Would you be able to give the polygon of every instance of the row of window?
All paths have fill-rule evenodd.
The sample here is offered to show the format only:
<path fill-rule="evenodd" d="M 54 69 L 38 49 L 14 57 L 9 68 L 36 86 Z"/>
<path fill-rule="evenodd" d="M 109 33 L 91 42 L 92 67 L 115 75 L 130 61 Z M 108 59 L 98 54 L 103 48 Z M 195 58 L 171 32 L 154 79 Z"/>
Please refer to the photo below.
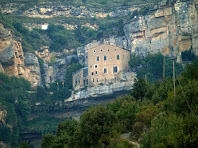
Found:
<path fill-rule="evenodd" d="M 117 73 L 118 71 L 118 70 L 117 66 L 114 66 L 113 69 L 113 73 Z M 104 73 L 107 73 L 107 68 L 104 68 Z M 96 76 L 98 73 L 96 70 L 95 72 Z M 94 75 L 94 72 L 92 72 L 91 75 Z"/>
<path fill-rule="evenodd" d="M 107 59 L 107 56 L 104 56 L 104 61 L 108 60 Z M 120 59 L 118 54 L 117 56 L 117 60 L 119 60 Z M 100 58 L 98 57 L 100 56 L 97 56 L 97 60 L 98 62 Z"/>
<path fill-rule="evenodd" d="M 107 51 L 109 52 L 111 50 L 108 49 Z M 94 50 L 93 52 L 95 53 L 97 51 Z M 114 51 L 117 51 L 117 49 L 114 49 Z M 101 48 L 101 53 L 103 51 Z"/>

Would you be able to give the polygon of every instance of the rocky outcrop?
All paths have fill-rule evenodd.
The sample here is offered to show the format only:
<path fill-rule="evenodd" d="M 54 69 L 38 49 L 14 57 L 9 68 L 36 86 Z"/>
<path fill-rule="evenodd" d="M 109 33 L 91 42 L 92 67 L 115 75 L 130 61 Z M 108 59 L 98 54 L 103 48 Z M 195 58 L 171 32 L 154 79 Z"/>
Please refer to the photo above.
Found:
<path fill-rule="evenodd" d="M 10 76 L 16 76 L 23 77 L 30 81 L 33 87 L 40 85 L 40 68 L 37 57 L 35 55 L 31 53 L 27 53 L 24 55 L 22 47 L 21 40 L 14 37 L 10 31 L 4 28 L 2 24 L 0 24 L 0 72 L 4 72 L 6 74 Z"/>
<path fill-rule="evenodd" d="M 92 87 L 88 87 L 76 92 L 72 92 L 72 94 L 70 98 L 65 100 L 65 102 L 70 101 L 72 101 L 84 98 L 91 98 L 103 96 L 108 95 L 110 95 L 116 92 L 123 91 L 131 90 L 134 83 L 134 80 L 137 74 L 129 72 L 131 73 L 126 73 L 122 74 L 119 81 L 117 80 L 113 82 L 108 84 L 109 85 L 100 85 Z"/>
<path fill-rule="evenodd" d="M 140 55 L 144 56 L 148 53 L 155 53 L 160 52 L 165 55 L 169 55 L 175 56 L 180 55 L 182 51 L 188 50 L 191 48 L 198 54 L 198 22 L 197 11 L 196 0 L 192 0 L 188 1 L 184 0 L 180 1 L 180 0 L 174 1 L 176 0 L 163 0 L 150 11 L 148 15 L 136 17 L 136 16 L 127 24 L 126 24 L 124 28 L 126 37 L 128 42 L 128 49 Z"/>
<path fill-rule="evenodd" d="M 53 76 L 54 80 L 58 80 L 57 79 L 63 82 L 65 78 L 66 71 L 67 65 L 68 67 L 71 63 L 73 58 L 75 60 L 79 59 L 78 58 L 77 55 L 69 55 L 67 56 L 66 56 L 62 59 L 58 59 L 56 63 L 53 64 Z"/>
<path fill-rule="evenodd" d="M 42 48 L 38 50 L 40 51 L 35 51 L 36 55 L 38 55 L 40 59 L 41 58 L 45 63 L 49 63 L 50 61 L 51 53 L 49 51 L 49 46 L 42 46 L 44 47 L 40 47 Z"/>
<path fill-rule="evenodd" d="M 38 60 L 38 59 L 34 54 L 30 53 L 25 53 L 25 57 L 24 61 L 26 69 L 25 70 L 25 78 L 31 82 L 32 86 L 32 87 L 36 87 L 36 86 L 40 85 L 41 81 L 40 66 Z"/>
<path fill-rule="evenodd" d="M 15 76 L 20 76 L 24 75 L 24 57 L 21 43 L 19 39 L 15 39 L 12 35 L 10 31 L 4 28 L 3 25 L 0 25 L 0 62 L 2 65 L 5 73 L 10 76 L 14 75 Z"/>
<path fill-rule="evenodd" d="M 9 15 L 8 14 L 20 15 L 30 17 L 49 18 L 58 16 L 71 17 L 79 17 L 77 18 L 84 17 L 90 17 L 103 18 L 108 16 L 109 17 L 115 17 L 128 15 L 128 14 L 136 9 L 139 9 L 137 8 L 142 6 L 141 5 L 128 7 L 123 7 L 125 6 L 119 7 L 115 7 L 114 10 L 108 11 L 110 10 L 106 11 L 104 9 L 100 8 L 88 8 L 84 6 L 79 6 L 77 7 L 69 5 L 64 5 L 64 3 L 56 4 L 59 2 L 49 2 L 43 3 L 32 3 L 32 7 L 26 6 L 28 4 L 22 3 L 9 3 L 0 5 L 1 10 L 2 8 L 2 13 Z M 20 9 L 24 9 L 25 8 L 28 10 L 23 11 Z"/>

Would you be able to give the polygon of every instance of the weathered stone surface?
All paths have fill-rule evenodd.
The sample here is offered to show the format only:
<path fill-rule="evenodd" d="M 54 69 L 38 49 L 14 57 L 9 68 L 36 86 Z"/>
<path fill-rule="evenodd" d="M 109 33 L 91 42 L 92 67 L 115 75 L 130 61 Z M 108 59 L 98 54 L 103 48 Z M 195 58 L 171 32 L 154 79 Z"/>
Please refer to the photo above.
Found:
<path fill-rule="evenodd" d="M 11 59 L 14 58 L 14 45 L 11 33 L 6 29 L 4 28 L 2 24 L 0 24 L 0 63 L 3 63 L 1 64 L 5 63 L 10 64 L 14 62 L 12 61 L 11 63 Z"/>
<path fill-rule="evenodd" d="M 175 55 L 173 56 L 181 55 L 181 51 L 189 50 L 192 46 L 192 48 L 197 54 L 198 48 L 198 40 L 197 42 L 198 34 L 198 26 L 197 9 L 195 3 L 193 1 L 171 1 L 170 6 L 167 0 L 159 2 L 159 8 L 143 17 L 139 17 L 129 23 L 125 25 L 124 29 L 126 38 L 128 42 L 128 49 L 144 57 L 148 52 L 153 53 L 160 52 L 165 55 Z"/>
<path fill-rule="evenodd" d="M 79 6 L 77 7 L 65 5 L 62 2 L 61 6 L 53 3 L 54 2 L 44 2 L 38 3 L 40 2 L 37 3 L 32 5 L 32 7 L 25 11 L 21 11 L 20 8 L 21 7 L 25 7 L 26 4 L 11 3 L 3 4 L 5 5 L 0 5 L 1 10 L 2 8 L 2 13 L 7 14 L 12 14 L 26 16 L 30 17 L 49 18 L 58 16 L 73 17 L 94 17 L 98 18 L 111 17 L 123 16 L 127 15 L 136 9 L 138 9 L 133 6 L 131 8 L 122 6 L 120 7 L 115 7 L 113 11 L 109 12 L 106 12 L 104 9 L 100 8 L 88 8 L 84 6 Z M 140 6 L 136 6 L 137 7 L 142 7 Z"/>
<path fill-rule="evenodd" d="M 65 100 L 65 102 L 70 101 L 76 100 L 84 98 L 96 97 L 108 95 L 112 94 L 119 91 L 129 90 L 132 89 L 132 86 L 134 82 L 134 77 L 135 79 L 136 75 L 135 73 L 126 73 L 122 75 L 121 74 L 120 79 L 122 80 L 116 81 L 108 85 L 102 85 L 91 87 L 87 87 L 86 89 L 78 91 L 72 94 L 70 98 Z"/>
<path fill-rule="evenodd" d="M 40 85 L 41 78 L 40 73 L 40 68 L 39 63 L 37 58 L 34 54 L 30 53 L 27 53 L 24 55 L 21 42 L 16 40 L 8 30 L 3 27 L 3 25 L 0 25 L 0 67 L 0 71 L 10 76 L 18 76 L 23 77 L 30 81 L 33 87 Z"/>
<path fill-rule="evenodd" d="M 10 76 L 14 75 L 16 76 L 20 75 L 20 76 L 24 75 L 24 59 L 22 47 L 21 42 L 16 40 L 12 35 L 10 31 L 7 28 L 6 30 L 2 24 L 0 24 L 0 62 L 2 65 L 5 73 L 9 75 Z"/>
<path fill-rule="evenodd" d="M 24 63 L 26 66 L 33 65 L 39 66 L 38 58 L 33 54 L 31 53 L 25 53 Z"/>
<path fill-rule="evenodd" d="M 24 77 L 31 82 L 33 88 L 39 85 L 40 85 L 41 81 L 40 67 L 38 59 L 33 53 L 25 53 L 24 56 L 25 56 L 24 60 L 25 68 L 25 75 Z"/>

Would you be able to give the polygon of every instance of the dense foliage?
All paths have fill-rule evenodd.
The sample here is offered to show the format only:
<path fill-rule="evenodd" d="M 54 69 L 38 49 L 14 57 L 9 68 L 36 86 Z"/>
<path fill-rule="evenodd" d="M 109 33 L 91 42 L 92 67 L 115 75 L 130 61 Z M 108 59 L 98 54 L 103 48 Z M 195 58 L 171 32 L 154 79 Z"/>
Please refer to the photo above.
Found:
<path fill-rule="evenodd" d="M 2 124 L 0 124 L 0 140 L 13 145 L 13 144 L 17 144 L 19 140 L 19 133 L 24 127 L 30 112 L 30 108 L 28 102 L 28 96 L 27 92 L 30 88 L 30 83 L 24 79 L 22 78 L 10 77 L 10 78 L 6 75 L 2 73 L 0 73 L 0 109 L 1 111 L 6 110 L 7 112 L 6 118 L 6 122 Z"/>
<path fill-rule="evenodd" d="M 129 64 L 132 69 L 132 70 L 136 72 L 138 77 L 146 77 L 149 81 L 154 82 L 154 81 L 162 79 L 163 75 L 163 56 L 159 53 L 155 54 L 149 54 L 145 57 L 141 57 L 135 54 L 132 54 L 131 58 L 129 62 Z M 172 61 L 169 57 L 165 57 L 165 77 L 173 76 L 173 65 Z M 183 68 L 181 64 L 175 62 L 175 69 L 176 75 L 179 74 L 183 71 Z"/>
<path fill-rule="evenodd" d="M 36 105 L 34 105 L 38 100 L 42 100 L 44 101 L 46 96 L 49 95 L 47 92 L 45 92 L 43 87 L 39 87 L 37 90 L 36 96 L 32 95 L 34 94 L 29 94 L 28 92 L 31 88 L 30 82 L 29 82 L 23 78 L 19 78 L 12 76 L 13 77 L 8 77 L 8 76 L 2 73 L 0 73 L 0 111 L 4 111 L 8 114 L 5 114 L 5 119 L 0 120 L 0 141 L 2 141 L 10 145 L 18 145 L 20 141 L 20 136 L 18 135 L 24 132 L 24 131 L 32 133 L 36 133 L 55 132 L 57 126 L 60 121 L 60 119 L 43 114 L 38 115 L 30 120 L 30 113 L 35 109 Z M 18 146 L 22 147 L 23 143 Z"/>
<path fill-rule="evenodd" d="M 119 98 L 112 103 L 110 103 L 105 107 L 101 105 L 90 108 L 82 114 L 79 121 L 73 120 L 67 120 L 59 124 L 56 135 L 48 134 L 43 137 L 42 143 L 42 147 L 57 147 L 55 146 L 64 147 L 132 147 L 130 140 L 139 142 L 141 146 L 145 148 L 156 147 L 186 147 L 193 148 L 198 145 L 198 113 L 198 78 L 197 71 L 198 63 L 194 63 L 187 66 L 186 71 L 177 77 L 176 82 L 176 96 L 174 96 L 173 89 L 173 80 L 169 77 L 163 81 L 150 84 L 149 82 L 142 78 L 137 79 L 135 82 L 134 87 L 129 95 Z M 127 140 L 120 137 L 121 133 L 131 132 L 131 137 Z M 48 144 L 47 141 L 51 141 Z"/>

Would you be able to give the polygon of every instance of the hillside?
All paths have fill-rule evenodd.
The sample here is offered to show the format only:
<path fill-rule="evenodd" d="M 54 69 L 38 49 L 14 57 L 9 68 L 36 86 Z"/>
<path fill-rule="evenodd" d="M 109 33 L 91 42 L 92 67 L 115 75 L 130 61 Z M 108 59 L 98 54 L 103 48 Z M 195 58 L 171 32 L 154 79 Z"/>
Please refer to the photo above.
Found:
<path fill-rule="evenodd" d="M 138 146 L 146 148 L 161 147 L 186 147 L 191 148 L 196 147 L 198 138 L 197 134 L 198 130 L 197 128 L 198 124 L 197 106 L 198 100 L 197 96 L 198 79 L 197 75 L 198 63 L 193 63 L 192 65 L 188 65 L 185 72 L 176 78 L 176 92 L 174 96 L 173 79 L 168 78 L 162 82 L 159 82 L 152 84 L 148 82 L 143 78 L 139 78 L 135 83 L 131 93 L 126 96 L 116 99 L 115 102 L 109 104 L 105 107 L 101 105 L 89 108 L 82 114 L 79 121 L 73 119 L 66 120 L 58 124 L 56 135 L 52 134 L 44 134 L 42 141 L 42 148 L 59 146 L 60 147 L 114 147 L 125 148 Z M 130 135 L 127 139 L 123 138 L 123 133 L 127 133 Z"/>
<path fill-rule="evenodd" d="M 0 0 L 0 93 L 0 133 L 5 134 L 8 138 L 1 136 L 0 143 L 11 146 L 15 146 L 19 144 L 22 136 L 28 134 L 42 135 L 47 132 L 58 134 L 44 135 L 42 147 L 62 146 L 75 147 L 85 146 L 94 147 L 131 147 L 129 140 L 139 143 L 144 147 L 184 147 L 188 145 L 192 147 L 197 144 L 196 130 L 190 130 L 196 127 L 196 109 L 197 99 L 196 95 L 197 81 L 197 63 L 188 64 L 197 59 L 198 51 L 198 0 L 163 0 L 159 1 L 149 0 L 56 0 Z M 129 68 L 127 72 L 121 74 L 122 79 L 114 80 L 108 85 L 101 83 L 96 86 L 88 86 L 74 91 L 72 80 L 74 73 L 80 69 L 88 66 L 88 50 L 99 46 L 105 45 L 122 48 L 130 53 Z M 68 118 L 68 116 L 63 119 L 53 116 L 56 114 L 97 104 L 100 99 L 125 93 L 131 89 L 131 93 L 124 97 L 120 98 L 106 107 L 100 106 L 90 108 L 81 117 L 79 121 L 69 120 L 60 123 L 56 132 L 57 125 L 60 121 Z M 92 133 L 86 130 L 91 127 L 86 125 L 88 119 L 93 126 L 93 131 L 99 132 L 97 139 L 92 139 Z M 173 94 L 173 59 L 176 76 L 176 98 Z M 110 120 L 95 128 L 95 119 L 101 120 L 98 115 Z M 121 134 L 132 132 L 131 136 L 128 140 L 120 138 Z M 172 127 L 176 124 L 180 125 L 175 131 Z M 97 115 L 94 119 L 90 116 L 93 112 Z M 80 135 L 86 136 L 81 140 Z M 134 77 L 131 81 L 127 77 Z M 80 99 L 73 102 L 73 98 Z M 66 128 L 69 123 L 72 127 Z M 28 144 L 21 142 L 22 146 Z M 159 131 L 154 127 L 159 127 Z M 46 141 L 50 141 L 48 146 Z M 183 142 L 178 139 L 182 138 Z"/>

